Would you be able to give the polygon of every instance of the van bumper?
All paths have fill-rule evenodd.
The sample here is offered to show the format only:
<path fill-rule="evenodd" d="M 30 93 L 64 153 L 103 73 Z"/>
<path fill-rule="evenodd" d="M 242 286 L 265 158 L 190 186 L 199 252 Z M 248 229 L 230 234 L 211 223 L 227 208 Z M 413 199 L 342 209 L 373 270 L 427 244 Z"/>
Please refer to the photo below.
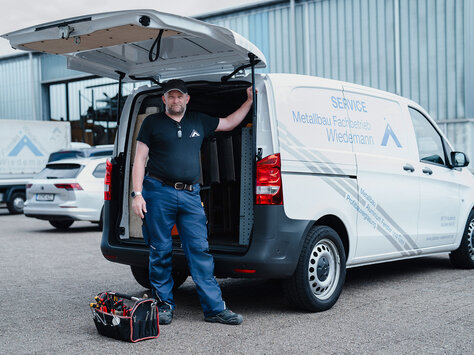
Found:
<path fill-rule="evenodd" d="M 283 206 L 254 206 L 254 227 L 249 247 L 246 252 L 238 254 L 217 251 L 211 250 L 215 263 L 215 277 L 258 278 L 286 278 L 291 276 L 295 271 L 306 232 L 313 224 L 309 221 L 289 219 L 285 214 Z M 103 236 L 101 245 L 102 253 L 108 260 L 129 265 L 148 267 L 148 248 L 142 244 L 132 245 L 128 243 L 113 244 L 109 243 L 109 232 L 107 224 L 104 224 Z M 173 254 L 173 267 L 180 270 L 187 264 L 182 249 L 174 249 Z M 107 221 L 108 208 L 105 208 L 105 220 Z"/>
<path fill-rule="evenodd" d="M 254 227 L 249 247 L 246 253 L 241 255 L 233 255 L 229 254 L 213 253 L 215 264 L 215 275 L 218 277 L 285 278 L 289 277 L 294 273 L 299 259 L 304 237 L 311 224 L 309 221 L 297 220 L 290 219 L 286 216 L 283 206 L 254 206 Z"/>

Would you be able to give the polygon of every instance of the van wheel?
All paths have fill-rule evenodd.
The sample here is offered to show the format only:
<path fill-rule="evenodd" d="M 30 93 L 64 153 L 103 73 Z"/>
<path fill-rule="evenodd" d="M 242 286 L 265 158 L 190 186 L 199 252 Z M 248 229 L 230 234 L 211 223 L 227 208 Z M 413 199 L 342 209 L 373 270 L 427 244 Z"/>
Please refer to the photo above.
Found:
<path fill-rule="evenodd" d="M 474 209 L 469 215 L 464 232 L 460 245 L 458 249 L 450 253 L 450 258 L 451 262 L 455 267 L 469 269 L 474 269 Z"/>
<path fill-rule="evenodd" d="M 54 227 L 59 230 L 65 231 L 66 230 L 72 225 L 74 221 L 70 220 L 49 220 L 49 223 Z"/>
<path fill-rule="evenodd" d="M 284 290 L 287 297 L 291 303 L 299 308 L 309 311 L 315 312 L 328 310 L 335 304 L 340 295 L 345 280 L 346 270 L 346 259 L 343 245 L 338 234 L 332 228 L 325 226 L 317 226 L 312 228 L 306 237 L 296 270 L 292 277 L 284 281 Z"/>
<path fill-rule="evenodd" d="M 143 287 L 147 289 L 151 289 L 151 285 L 149 279 L 149 272 L 148 268 L 131 265 L 131 270 L 134 277 L 137 282 Z M 184 283 L 188 276 L 186 272 L 178 270 L 173 270 L 172 275 L 174 282 L 173 290 L 177 289 Z"/>
<path fill-rule="evenodd" d="M 13 192 L 9 200 L 7 202 L 7 207 L 10 214 L 19 214 L 23 213 L 24 204 L 26 199 L 25 193 L 21 192 Z"/>

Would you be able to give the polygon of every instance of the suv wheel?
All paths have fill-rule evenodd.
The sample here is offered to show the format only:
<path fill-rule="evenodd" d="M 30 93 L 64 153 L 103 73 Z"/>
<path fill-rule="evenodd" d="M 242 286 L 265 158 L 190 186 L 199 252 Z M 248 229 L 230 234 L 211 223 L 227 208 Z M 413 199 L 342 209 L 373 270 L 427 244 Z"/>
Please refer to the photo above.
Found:
<path fill-rule="evenodd" d="M 460 245 L 458 249 L 450 253 L 450 259 L 452 264 L 456 267 L 470 269 L 474 269 L 474 209 L 469 215 L 464 232 Z"/>
<path fill-rule="evenodd" d="M 59 230 L 65 231 L 66 230 L 72 225 L 74 221 L 70 220 L 49 220 L 49 223 L 54 227 Z"/>
<path fill-rule="evenodd" d="M 131 265 L 131 270 L 134 277 L 137 282 L 143 287 L 147 289 L 151 289 L 151 285 L 149 279 L 149 273 L 148 268 Z M 184 283 L 187 278 L 187 273 L 179 270 L 173 270 L 172 275 L 174 282 L 173 290 L 177 289 Z"/>
<path fill-rule="evenodd" d="M 25 193 L 21 192 L 14 192 L 7 203 L 7 207 L 11 215 L 12 214 L 19 214 L 23 213 L 24 204 L 26 199 Z"/>
<path fill-rule="evenodd" d="M 290 302 L 299 308 L 313 312 L 322 311 L 329 309 L 335 304 L 341 292 L 345 280 L 346 270 L 346 259 L 343 245 L 339 236 L 332 228 L 325 226 L 317 226 L 312 228 L 306 237 L 296 270 L 292 277 L 284 282 L 284 290 L 286 295 Z"/>

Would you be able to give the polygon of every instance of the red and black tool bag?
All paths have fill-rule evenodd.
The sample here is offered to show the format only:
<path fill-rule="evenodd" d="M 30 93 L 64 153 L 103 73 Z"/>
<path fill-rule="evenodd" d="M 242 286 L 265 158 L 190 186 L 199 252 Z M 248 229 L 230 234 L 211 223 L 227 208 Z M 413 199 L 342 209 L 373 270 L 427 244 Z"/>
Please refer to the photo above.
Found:
<path fill-rule="evenodd" d="M 115 304 L 123 304 L 124 298 L 132 301 L 132 303 L 128 308 L 127 312 L 113 310 L 113 307 L 106 307 L 99 305 L 91 308 L 93 315 L 94 322 L 99 334 L 116 339 L 133 342 L 159 337 L 159 319 L 156 299 L 141 299 L 117 293 L 107 292 L 98 295 L 106 299 L 110 296 Z"/>

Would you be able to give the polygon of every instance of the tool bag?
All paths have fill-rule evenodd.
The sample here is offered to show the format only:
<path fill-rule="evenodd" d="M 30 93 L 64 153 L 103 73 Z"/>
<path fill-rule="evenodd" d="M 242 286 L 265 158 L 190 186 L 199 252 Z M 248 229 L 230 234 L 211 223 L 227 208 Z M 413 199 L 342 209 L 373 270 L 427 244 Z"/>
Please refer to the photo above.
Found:
<path fill-rule="evenodd" d="M 96 303 L 90 304 L 94 322 L 99 334 L 116 339 L 135 342 L 159 337 L 159 318 L 157 305 L 157 301 L 152 298 L 139 298 L 112 292 L 102 292 L 95 297 Z"/>

